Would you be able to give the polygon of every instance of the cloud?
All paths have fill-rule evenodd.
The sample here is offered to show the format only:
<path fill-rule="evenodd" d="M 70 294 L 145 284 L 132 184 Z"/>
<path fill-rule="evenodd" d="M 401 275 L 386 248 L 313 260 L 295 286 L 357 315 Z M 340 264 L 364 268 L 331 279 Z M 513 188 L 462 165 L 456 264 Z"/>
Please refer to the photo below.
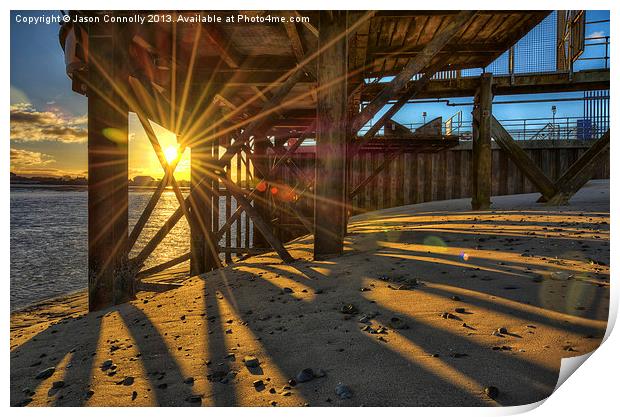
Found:
<path fill-rule="evenodd" d="M 602 37 L 606 36 L 606 35 L 605 31 L 601 30 L 593 32 L 586 37 L 590 38 Z"/>
<path fill-rule="evenodd" d="M 33 105 L 28 103 L 19 103 L 10 106 L 11 136 L 11 140 L 21 142 L 44 141 L 50 141 L 68 143 L 81 143 L 86 141 L 87 137 L 86 120 L 86 116 L 76 117 L 68 117 L 59 112 L 51 111 L 46 111 L 42 112 L 35 109 Z"/>
<path fill-rule="evenodd" d="M 38 166 L 43 166 L 55 162 L 52 156 L 44 153 L 31 151 L 20 149 L 10 148 L 11 169 L 32 169 Z"/>

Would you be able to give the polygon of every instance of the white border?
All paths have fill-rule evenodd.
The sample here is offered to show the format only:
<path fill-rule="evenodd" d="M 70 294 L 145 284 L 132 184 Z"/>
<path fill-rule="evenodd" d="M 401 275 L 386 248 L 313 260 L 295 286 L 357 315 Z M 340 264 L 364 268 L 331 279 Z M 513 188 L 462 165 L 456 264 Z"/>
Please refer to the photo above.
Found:
<path fill-rule="evenodd" d="M 618 290 L 614 278 L 611 290 L 610 318 L 605 342 L 582 367 L 546 401 L 526 406 L 484 409 L 480 408 L 429 408 L 422 410 L 413 410 L 409 408 L 393 408 L 388 412 L 403 416 L 418 413 L 435 416 L 485 416 L 515 414 L 534 409 L 531 415 L 606 415 L 611 414 L 610 410 L 616 409 L 617 386 L 616 382 L 619 368 L 620 340 L 618 332 L 610 333 L 618 311 Z M 353 0 L 336 2 L 327 0 L 301 1 L 266 0 L 261 2 L 232 0 L 215 3 L 193 0 L 173 4 L 180 9 L 222 9 L 239 10 L 270 9 L 274 10 L 345 9 L 461 9 L 465 6 L 471 9 L 591 9 L 611 9 L 611 21 L 616 21 L 617 2 L 600 0 L 578 1 L 573 0 L 561 1 L 521 0 L 512 2 L 448 0 L 431 2 L 401 1 Z M 5 144 L 0 159 L 0 171 L 2 178 L 1 228 L 4 232 L 0 238 L 0 268 L 4 273 L 0 283 L 5 299 L 6 312 L 2 319 L 4 335 L 9 336 L 9 229 L 10 225 L 9 208 L 10 189 L 9 184 L 9 104 L 10 68 L 9 64 L 10 32 L 10 9 L 5 9 L 5 24 L 1 26 L 4 43 L 5 56 L 0 70 L 3 77 L 5 111 L 1 113 Z M 117 0 L 103 1 L 98 0 L 50 2 L 31 0 L 22 0 L 18 2 L 3 2 L 3 8 L 12 6 L 21 10 L 78 9 L 135 9 L 140 10 L 159 9 L 166 10 L 172 6 L 169 0 L 134 1 L 130 2 Z M 168 410 L 147 408 L 110 410 L 102 408 L 96 409 L 59 408 L 19 409 L 4 410 L 10 415 L 25 415 L 42 414 L 65 417 L 89 415 L 130 414 L 134 416 L 151 416 L 155 414 L 168 414 Z M 208 409 L 186 408 L 181 411 L 187 415 L 228 415 L 232 412 L 236 415 L 283 415 L 292 412 L 302 415 L 314 414 L 318 411 L 311 408 L 286 409 L 278 408 L 264 408 Z M 2 406 L 9 407 L 9 345 L 6 339 L 0 359 L 2 366 Z M 365 408 L 353 411 L 334 408 L 319 411 L 329 416 L 352 412 L 362 415 L 375 415 L 386 411 Z M 611 181 L 611 205 L 612 211 L 611 234 L 615 236 L 618 230 L 614 215 L 618 205 L 617 184 Z M 611 124 L 615 126 L 615 99 L 611 99 Z M 620 151 L 618 146 L 611 145 L 611 160 L 615 160 Z M 618 57 L 618 42 L 611 41 L 611 55 Z M 612 87 L 614 91 L 618 73 L 612 65 Z M 611 242 L 611 256 L 614 260 L 617 252 L 615 243 Z M 615 170 L 611 163 L 612 178 Z"/>

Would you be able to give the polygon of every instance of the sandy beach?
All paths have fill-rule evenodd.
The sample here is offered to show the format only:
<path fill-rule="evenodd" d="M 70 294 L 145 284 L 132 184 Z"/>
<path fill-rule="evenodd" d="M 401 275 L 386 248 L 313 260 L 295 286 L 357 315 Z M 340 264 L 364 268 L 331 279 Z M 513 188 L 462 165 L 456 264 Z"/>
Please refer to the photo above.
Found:
<path fill-rule="evenodd" d="M 87 315 L 84 291 L 14 312 L 11 316 L 11 405 L 51 406 L 487 406 L 528 404 L 548 397 L 556 385 L 561 359 L 590 352 L 599 345 L 607 324 L 609 294 L 609 181 L 591 181 L 565 207 L 549 207 L 535 203 L 539 194 L 494 197 L 491 211 L 472 212 L 469 199 L 433 202 L 378 211 L 354 217 L 350 222 L 345 255 L 322 261 L 312 261 L 312 237 L 302 237 L 286 246 L 298 261 L 286 265 L 273 253 L 254 257 L 208 274 L 190 278 L 180 288 L 160 293 L 141 293 L 136 301 Z M 495 387 L 498 395 L 488 395 L 487 387 Z"/>

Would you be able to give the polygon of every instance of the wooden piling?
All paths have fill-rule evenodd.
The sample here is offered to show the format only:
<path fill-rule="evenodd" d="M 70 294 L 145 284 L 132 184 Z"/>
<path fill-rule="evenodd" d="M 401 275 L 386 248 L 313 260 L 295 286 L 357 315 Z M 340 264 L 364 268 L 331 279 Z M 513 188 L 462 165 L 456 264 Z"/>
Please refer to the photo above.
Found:
<path fill-rule="evenodd" d="M 474 117 L 473 142 L 472 181 L 472 209 L 477 210 L 485 210 L 490 208 L 492 155 L 491 150 L 491 126 L 492 104 L 493 97 L 492 90 L 493 77 L 491 73 L 483 73 L 480 78 L 480 87 L 475 100 Z"/>
<path fill-rule="evenodd" d="M 215 269 L 220 264 L 215 233 L 218 226 L 214 221 L 216 217 L 214 212 L 219 210 L 218 181 L 213 169 L 218 158 L 216 140 L 199 141 L 192 146 L 191 151 L 190 211 L 194 220 L 190 225 L 190 271 L 191 275 L 201 274 Z"/>
<path fill-rule="evenodd" d="M 88 31 L 90 63 L 86 83 L 88 87 L 88 248 L 89 311 L 94 311 L 132 299 L 135 293 L 133 276 L 129 270 L 127 249 L 128 237 L 128 115 L 127 104 L 121 94 L 126 85 L 126 75 L 123 56 L 125 45 L 121 28 L 113 24 L 91 24 Z"/>
<path fill-rule="evenodd" d="M 347 13 L 340 11 L 321 11 L 319 19 L 319 49 L 323 51 L 317 61 L 317 77 L 319 92 L 317 98 L 317 120 L 318 118 L 315 177 L 314 240 L 314 258 L 341 254 L 343 250 L 344 228 L 346 221 L 346 197 L 347 117 L 347 71 L 348 67 L 347 50 L 347 37 L 337 37 L 345 32 L 347 27 Z M 330 85 L 329 89 L 320 89 L 323 85 Z"/>

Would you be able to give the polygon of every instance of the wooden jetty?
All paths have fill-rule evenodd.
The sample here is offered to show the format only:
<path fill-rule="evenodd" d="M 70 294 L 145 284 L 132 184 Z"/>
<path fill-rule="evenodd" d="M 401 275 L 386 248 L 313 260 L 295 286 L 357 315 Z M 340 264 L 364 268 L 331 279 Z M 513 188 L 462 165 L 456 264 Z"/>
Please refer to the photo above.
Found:
<path fill-rule="evenodd" d="M 491 193 L 519 189 L 499 175 L 505 168 L 493 159 L 510 160 L 514 176 L 518 170 L 547 203 L 564 204 L 599 168 L 609 149 L 609 130 L 569 165 L 559 162 L 552 175 L 533 160 L 532 152 L 523 148 L 493 115 L 493 95 L 501 95 L 609 89 L 609 70 L 573 72 L 572 64 L 583 49 L 584 11 L 558 11 L 558 38 L 569 42 L 558 43 L 557 71 L 552 73 L 464 76 L 462 70 L 487 67 L 550 14 L 546 11 L 345 11 L 277 12 L 284 19 L 271 23 L 227 23 L 229 16 L 261 17 L 263 11 L 216 11 L 222 23 L 179 23 L 179 17 L 198 15 L 194 12 L 166 13 L 171 18 L 147 25 L 124 23 L 69 23 L 62 26 L 60 37 L 75 92 L 88 96 L 89 236 L 89 309 L 95 310 L 133 298 L 142 278 L 190 260 L 191 274 L 201 274 L 233 261 L 233 257 L 274 250 L 285 263 L 295 261 L 283 243 L 298 235 L 312 233 L 315 259 L 341 255 L 349 217 L 368 196 L 368 187 L 397 161 L 398 171 L 388 177 L 396 205 L 405 204 L 403 170 L 417 170 L 432 195 L 434 181 L 441 181 L 442 197 L 456 195 L 444 192 L 456 176 L 470 193 L 474 210 L 489 209 Z M 474 96 L 474 121 L 469 156 L 452 165 L 450 178 L 438 174 L 431 163 L 417 164 L 420 159 L 447 161 L 463 149 L 460 138 L 435 120 L 413 130 L 395 122 L 392 117 L 411 99 Z M 165 172 L 136 225 L 128 230 L 128 113 L 136 113 Z M 183 216 L 190 225 L 191 252 L 144 271 L 144 262 Z M 191 148 L 191 184 L 189 196 L 183 194 L 173 175 L 179 159 L 167 162 L 151 121 L 178 135 L 179 153 Z M 129 256 L 166 186 L 173 189 L 180 206 L 135 257 Z M 76 11 L 71 15 L 82 17 L 102 16 L 104 12 Z M 220 228 L 220 205 L 225 204 L 226 219 Z M 468 174 L 464 181 L 456 170 L 464 168 Z M 136 12 L 112 12 L 117 18 Z M 228 190 L 221 201 L 220 187 Z M 312 143 L 312 153 L 303 144 Z M 230 226 L 236 225 L 234 240 Z"/>

